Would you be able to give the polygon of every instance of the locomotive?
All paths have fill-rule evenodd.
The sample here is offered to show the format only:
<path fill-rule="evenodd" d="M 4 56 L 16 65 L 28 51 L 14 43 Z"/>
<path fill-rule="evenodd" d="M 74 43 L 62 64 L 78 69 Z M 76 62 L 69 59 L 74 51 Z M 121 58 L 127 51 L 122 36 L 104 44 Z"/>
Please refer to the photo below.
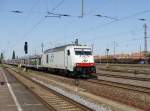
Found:
<path fill-rule="evenodd" d="M 8 63 L 11 64 L 15 65 L 19 65 L 19 64 L 24 67 L 37 69 L 40 70 L 48 70 L 54 72 L 62 72 L 70 76 L 74 76 L 79 75 L 79 76 L 83 75 L 87 75 L 92 73 L 96 73 L 96 69 L 94 59 L 91 48 L 87 46 L 71 44 L 69 44 L 61 46 L 46 50 L 40 55 L 29 56 L 16 59 L 8 60 Z"/>

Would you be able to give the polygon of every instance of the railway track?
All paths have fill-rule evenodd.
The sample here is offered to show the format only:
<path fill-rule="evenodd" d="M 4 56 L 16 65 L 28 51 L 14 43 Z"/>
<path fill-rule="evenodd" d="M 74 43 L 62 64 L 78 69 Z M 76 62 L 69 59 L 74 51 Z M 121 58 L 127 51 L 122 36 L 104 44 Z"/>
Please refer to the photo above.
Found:
<path fill-rule="evenodd" d="M 113 78 L 124 79 L 129 80 L 127 79 L 133 80 L 137 80 L 145 82 L 143 81 L 145 81 L 149 82 L 150 80 L 149 78 L 132 77 L 119 75 L 104 74 L 102 74 L 98 73 L 98 78 L 100 79 L 89 79 L 85 81 L 96 84 L 101 84 L 110 86 L 115 87 L 126 89 L 135 91 L 144 93 L 148 93 L 149 95 L 150 91 L 150 88 L 148 87 L 135 85 L 129 84 L 127 81 L 126 84 L 124 83 L 119 82 L 115 81 L 103 80 L 99 78 L 104 77 L 108 77 Z"/>
<path fill-rule="evenodd" d="M 133 90 L 145 93 L 150 93 L 150 87 L 147 87 L 143 85 L 143 87 L 141 84 L 141 86 L 129 84 L 127 81 L 125 85 L 125 83 L 117 82 L 117 80 L 115 81 L 103 80 L 99 78 L 104 77 L 106 77 L 119 79 L 132 80 L 136 80 L 146 82 L 144 81 L 149 82 L 150 82 L 150 78 L 133 77 L 126 76 L 122 75 L 118 75 L 104 74 L 98 73 L 95 75 L 97 75 L 99 79 L 91 79 L 85 80 L 88 82 L 100 84 L 103 84 L 116 87 L 123 88 L 131 90 Z"/>
<path fill-rule="evenodd" d="M 119 66 L 121 65 L 112 65 L 104 66 L 98 65 L 97 68 L 99 70 L 109 71 L 118 72 L 124 72 L 138 74 L 143 74 L 147 75 L 150 74 L 150 68 L 149 70 L 150 66 L 150 65 L 148 66 L 144 66 L 146 65 L 142 66 L 136 66 L 130 65 L 132 66 L 128 65 L 130 66 L 124 65 Z"/>
<path fill-rule="evenodd" d="M 42 101 L 50 110 L 51 111 L 90 111 L 92 110 L 88 108 L 68 98 L 64 96 L 59 93 L 55 92 L 56 91 L 51 90 L 45 86 L 42 85 L 34 81 L 26 76 L 23 75 L 13 71 L 7 68 L 6 67 L 5 72 L 10 74 L 12 75 L 19 81 L 28 89 Z"/>
<path fill-rule="evenodd" d="M 145 109 L 149 109 L 146 111 L 149 111 L 150 107 L 149 104 L 150 102 L 148 98 L 150 97 L 150 89 L 146 87 L 142 87 L 133 85 L 129 85 L 127 81 L 126 84 L 123 84 L 119 82 L 114 82 L 107 80 L 90 79 L 84 80 L 86 79 L 80 79 L 80 82 L 79 87 L 83 88 L 90 92 L 99 96 L 102 96 L 107 98 L 110 99 L 123 103 L 140 108 Z M 40 75 L 41 81 L 43 77 L 43 81 L 46 82 L 46 77 L 47 79 L 47 80 L 51 78 L 51 76 L 49 76 L 49 73 L 47 76 L 40 73 L 39 73 Z M 61 80 L 62 82 L 65 81 L 66 81 L 65 83 L 73 85 L 74 85 L 74 82 L 71 82 L 70 78 L 69 80 L 70 82 L 68 83 L 67 80 L 68 82 L 67 78 L 64 80 L 63 78 L 63 81 Z M 34 74 L 33 78 L 37 78 L 36 74 Z M 60 79 L 56 79 L 57 82 Z M 18 70 L 15 71 L 18 72 Z M 146 98 L 148 99 L 145 99 Z"/>
<path fill-rule="evenodd" d="M 124 75 L 118 75 L 108 74 L 104 73 L 106 74 L 99 73 L 96 73 L 96 75 L 100 76 L 111 77 L 120 78 L 133 80 L 146 81 L 150 81 L 150 78 L 137 77 L 133 77 Z"/>
<path fill-rule="evenodd" d="M 113 66 L 126 67 L 141 67 L 139 68 L 143 67 L 146 68 L 150 68 L 150 63 L 149 65 L 147 64 L 109 64 L 109 66 Z M 104 66 L 104 64 L 98 64 L 96 65 L 103 66 Z"/>
<path fill-rule="evenodd" d="M 150 88 L 143 86 L 139 86 L 130 84 L 129 85 L 127 81 L 126 84 L 115 81 L 116 82 L 112 81 L 106 80 L 92 79 L 90 79 L 85 81 L 84 80 L 85 84 L 89 85 L 89 88 L 91 83 L 93 87 L 94 86 L 97 87 L 97 91 L 94 91 L 93 89 L 93 93 L 94 93 L 101 96 L 117 101 L 123 103 L 140 108 L 145 110 L 146 111 L 150 111 L 150 98 L 149 100 L 150 94 Z"/>
<path fill-rule="evenodd" d="M 102 85 L 102 81 L 107 85 L 111 85 L 122 88 L 126 88 L 127 89 L 136 91 L 150 94 L 150 78 L 146 77 L 148 76 L 142 77 L 138 77 L 131 75 L 133 76 L 129 75 L 128 76 L 124 75 L 117 75 L 109 73 L 98 73 L 96 74 L 98 78 L 95 83 L 97 82 L 98 84 L 101 83 Z"/>
<path fill-rule="evenodd" d="M 128 68 L 122 68 L 121 66 L 121 69 L 115 68 L 102 68 L 98 67 L 97 69 L 99 70 L 106 71 L 118 72 L 129 73 L 138 74 L 142 74 L 149 75 L 150 73 L 150 69 L 149 71 L 145 70 L 134 69 Z"/>
<path fill-rule="evenodd" d="M 145 93 L 150 94 L 150 88 L 142 86 L 139 86 L 128 84 L 129 83 L 125 84 L 121 83 L 116 81 L 117 82 L 113 82 L 108 80 L 102 80 L 98 79 L 92 80 L 94 79 L 90 79 L 86 81 L 90 83 L 98 84 L 101 85 L 99 84 L 110 86 L 119 88 L 124 89 L 125 89 L 138 92 L 143 93 Z"/>

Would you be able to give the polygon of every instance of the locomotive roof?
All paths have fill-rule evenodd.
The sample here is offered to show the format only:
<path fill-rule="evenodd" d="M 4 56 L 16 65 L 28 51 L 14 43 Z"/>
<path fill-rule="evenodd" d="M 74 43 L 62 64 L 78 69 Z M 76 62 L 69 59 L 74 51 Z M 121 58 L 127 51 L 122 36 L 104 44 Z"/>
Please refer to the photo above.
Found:
<path fill-rule="evenodd" d="M 66 45 L 65 45 L 53 48 L 45 50 L 44 53 L 46 53 L 58 51 L 65 49 L 67 46 L 78 46 L 74 44 L 68 44 Z M 80 46 L 82 45 L 77 45 Z"/>
<path fill-rule="evenodd" d="M 76 44 L 69 44 L 65 45 L 53 48 L 45 50 L 44 53 L 47 53 L 55 51 L 62 50 L 66 48 L 68 46 L 74 46 Z"/>

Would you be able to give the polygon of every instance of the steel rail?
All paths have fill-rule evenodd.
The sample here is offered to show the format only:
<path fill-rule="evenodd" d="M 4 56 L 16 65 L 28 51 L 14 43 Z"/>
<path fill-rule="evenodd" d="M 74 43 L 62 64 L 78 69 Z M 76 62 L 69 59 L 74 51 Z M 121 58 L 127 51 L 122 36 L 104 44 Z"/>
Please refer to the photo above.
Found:
<path fill-rule="evenodd" d="M 144 87 L 138 86 L 127 84 L 120 83 L 118 82 L 114 82 L 107 80 L 102 80 L 94 79 L 96 80 L 92 79 L 88 79 L 90 80 L 87 80 L 87 82 L 97 84 L 107 85 L 108 86 L 115 87 L 128 90 L 134 91 L 142 93 L 150 94 L 150 88 L 145 87 L 143 86 Z"/>
<path fill-rule="evenodd" d="M 19 74 L 19 76 L 23 77 L 23 78 L 28 80 L 33 83 L 39 86 L 44 90 L 41 91 L 45 90 L 49 91 L 48 92 L 53 94 L 57 96 L 55 99 L 53 97 L 53 101 L 54 103 L 56 99 L 56 103 L 58 99 L 58 101 L 58 102 L 62 100 L 59 100 L 59 98 L 64 100 L 62 101 L 66 101 L 71 104 L 70 105 L 67 105 L 65 105 L 71 108 L 71 106 L 69 106 L 72 105 L 73 107 L 72 108 L 76 108 L 77 111 L 79 110 L 84 111 L 90 111 L 92 110 L 88 108 L 70 99 L 54 91 L 39 83 L 26 76 L 22 74 Z M 25 85 L 25 87 L 27 87 L 32 93 L 38 97 L 41 101 L 42 102 L 47 106 L 48 106 L 49 109 L 53 111 L 58 111 L 56 107 L 55 109 L 53 105 L 50 105 L 49 101 L 48 103 L 47 100 L 43 99 L 43 97 L 41 97 L 32 90 L 32 86 L 30 89 L 30 86 L 26 86 L 25 84 L 24 81 L 19 80 L 17 77 L 15 77 L 16 79 L 24 85 Z M 10 74 L 13 74 L 7 69 L 5 69 L 6 72 Z M 12 70 L 16 73 L 18 73 L 18 71 Z M 75 109 L 71 109 L 73 110 Z"/>

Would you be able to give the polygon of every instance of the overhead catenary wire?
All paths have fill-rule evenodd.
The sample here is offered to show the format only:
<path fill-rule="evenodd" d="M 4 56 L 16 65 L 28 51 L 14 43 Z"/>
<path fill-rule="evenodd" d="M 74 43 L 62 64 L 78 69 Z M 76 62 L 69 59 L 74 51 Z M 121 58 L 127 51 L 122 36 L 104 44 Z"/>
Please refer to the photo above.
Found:
<path fill-rule="evenodd" d="M 75 36 L 78 35 L 78 37 L 80 32 L 80 35 L 88 32 L 94 31 L 96 29 L 103 28 L 108 26 L 114 23 L 119 22 L 130 19 L 143 14 L 148 13 L 150 12 L 150 9 L 146 10 L 143 11 L 137 12 L 128 16 L 127 16 L 120 18 L 115 18 L 112 19 L 113 18 L 108 16 L 107 16 L 110 20 L 111 19 L 113 20 L 112 21 L 101 25 L 96 25 L 98 26 L 91 27 L 83 31 L 77 32 L 71 35 L 71 36 Z M 100 16 L 106 18 L 104 17 L 107 17 L 102 15 Z M 96 16 L 95 14 L 94 16 Z"/>
<path fill-rule="evenodd" d="M 124 20 L 126 20 L 139 15 L 145 13 L 149 12 L 150 10 L 144 10 L 146 11 L 142 11 L 129 16 L 124 17 L 117 20 L 112 21 L 108 23 L 95 27 L 97 28 L 98 27 L 102 27 L 102 28 L 111 24 L 117 22 Z M 32 27 L 30 32 L 30 29 L 27 33 L 26 32 L 23 36 L 27 37 L 28 35 L 32 33 L 32 32 L 38 25 L 35 24 L 33 27 L 33 29 Z M 58 7 L 59 5 L 60 4 L 61 4 L 65 1 L 63 0 L 57 5 L 55 6 Z M 25 13 L 25 11 L 22 11 L 22 13 Z M 90 31 L 92 29 L 93 30 L 95 29 L 90 28 Z M 40 24 L 42 23 L 38 23 L 36 24 Z M 56 7 L 53 8 L 54 10 L 55 8 Z M 58 8 L 56 8 L 56 9 L 57 9 Z M 17 11 L 17 10 L 16 9 L 16 11 Z M 53 10 L 52 9 L 52 11 L 53 11 Z M 45 12 L 44 11 L 44 13 L 45 13 Z M 42 19 L 43 19 L 43 18 L 42 17 Z"/>
<path fill-rule="evenodd" d="M 23 35 L 22 39 L 26 38 L 34 29 L 46 19 L 44 16 L 42 19 L 41 19 L 34 25 L 33 26 L 28 32 Z M 52 12 L 61 5 L 64 1 L 64 0 L 61 1 L 61 2 L 57 4 L 54 8 L 52 8 L 50 12 Z"/>
<path fill-rule="evenodd" d="M 65 0 L 61 0 L 54 8 L 52 8 L 50 12 L 52 12 L 62 5 L 63 4 Z"/>
<path fill-rule="evenodd" d="M 32 28 L 21 37 L 19 41 L 21 42 L 22 41 L 26 38 L 28 37 L 28 35 L 32 33 L 34 29 L 42 23 L 46 18 L 47 17 L 42 17 L 42 19 L 41 19 L 35 24 L 34 24 Z M 58 3 L 55 7 L 52 8 L 50 12 L 54 12 L 52 11 L 56 10 L 56 8 L 57 8 L 65 1 L 63 0 L 62 1 Z M 10 50 L 14 50 L 12 49 L 17 45 L 18 41 L 16 41 L 14 45 L 13 44 Z M 20 11 L 16 10 L 16 12 L 20 12 Z M 22 12 L 24 11 L 21 11 L 21 13 Z"/>

